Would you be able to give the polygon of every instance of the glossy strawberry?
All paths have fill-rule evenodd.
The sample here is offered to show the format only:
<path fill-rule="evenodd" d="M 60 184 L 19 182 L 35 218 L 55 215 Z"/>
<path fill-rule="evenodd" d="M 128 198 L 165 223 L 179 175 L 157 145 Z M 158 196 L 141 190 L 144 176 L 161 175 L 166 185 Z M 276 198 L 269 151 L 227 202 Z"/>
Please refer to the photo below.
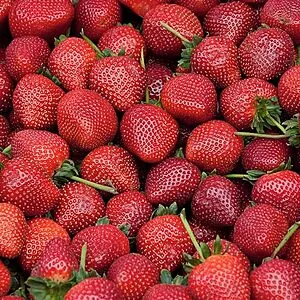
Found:
<path fill-rule="evenodd" d="M 15 0 L 2 0 L 0 4 L 0 29 L 5 29 L 6 25 L 7 25 L 8 15 L 11 7 L 14 1 Z"/>
<path fill-rule="evenodd" d="M 192 297 L 189 290 L 186 286 L 171 284 L 157 284 L 152 287 L 148 289 L 143 298 L 143 300 L 162 300 L 166 299 L 171 300 L 192 300 Z"/>
<path fill-rule="evenodd" d="M 0 115 L 0 148 L 6 148 L 4 147 L 8 146 L 8 137 L 10 132 L 10 128 L 9 124 L 7 120 L 4 116 Z"/>
<path fill-rule="evenodd" d="M 24 298 L 23 297 L 15 296 L 11 296 L 7 295 L 9 296 L 4 296 L 0 299 L 3 300 L 24 300 Z"/>
<path fill-rule="evenodd" d="M 8 269 L 3 263 L 0 259 L 0 272 L 1 276 L 0 281 L 0 296 L 4 296 L 5 295 L 9 292 L 11 284 L 11 277 L 10 273 Z M 2 300 L 2 297 L 1 298 Z"/>
<path fill-rule="evenodd" d="M 286 257 L 286 259 L 290 261 L 299 266 L 300 266 L 300 230 L 298 229 L 292 236 L 289 241 L 288 243 L 288 247 Z"/>
<path fill-rule="evenodd" d="M 0 112 L 6 111 L 7 109 L 11 107 L 11 103 L 13 90 L 13 84 L 12 80 L 9 75 L 7 71 L 5 66 L 2 64 L 0 64 Z"/>

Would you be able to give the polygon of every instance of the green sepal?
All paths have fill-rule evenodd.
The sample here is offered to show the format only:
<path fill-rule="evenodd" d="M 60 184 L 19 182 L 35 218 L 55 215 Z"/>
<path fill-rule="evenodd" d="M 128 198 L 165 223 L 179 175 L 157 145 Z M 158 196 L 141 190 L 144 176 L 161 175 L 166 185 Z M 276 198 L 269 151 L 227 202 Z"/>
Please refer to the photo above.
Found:
<path fill-rule="evenodd" d="M 204 259 L 207 259 L 210 255 L 211 257 L 211 252 L 207 244 L 202 242 L 200 242 L 200 246 L 204 257 Z"/>
<path fill-rule="evenodd" d="M 217 235 L 215 240 L 214 243 L 214 253 L 212 254 L 217 255 L 221 254 L 222 250 L 222 245 L 221 240 L 219 235 Z"/>
<path fill-rule="evenodd" d="M 187 253 L 185 253 L 184 252 L 183 257 L 185 261 L 183 265 L 183 268 L 186 273 L 189 274 L 193 268 L 202 263 L 202 261 L 200 259 L 196 258 L 191 255 Z"/>
<path fill-rule="evenodd" d="M 161 271 L 160 278 L 160 282 L 163 284 L 178 285 L 182 285 L 186 286 L 187 284 L 188 278 L 187 274 L 186 276 L 177 275 L 175 276 L 177 277 L 173 278 L 169 270 L 164 269 L 162 270 Z"/>
<path fill-rule="evenodd" d="M 273 170 L 267 172 L 267 174 L 271 174 L 281 171 L 287 170 L 291 170 L 293 166 L 292 163 L 291 158 L 290 156 L 287 162 L 282 162 L 278 167 L 273 169 Z"/>
<path fill-rule="evenodd" d="M 12 148 L 12 146 L 10 145 L 5 148 L 4 149 L 0 148 L 1 151 L 2 149 L 2 154 L 3 154 L 9 158 L 9 159 L 12 158 L 11 152 Z"/>
<path fill-rule="evenodd" d="M 176 202 L 174 202 L 168 207 L 166 207 L 160 204 L 159 205 L 156 210 L 154 210 L 152 214 L 151 219 L 158 216 L 169 215 L 176 215 L 178 212 L 178 206 Z"/>
<path fill-rule="evenodd" d="M 181 53 L 181 58 L 178 63 L 178 66 L 182 67 L 186 69 L 190 69 L 191 65 L 190 61 L 194 49 L 202 40 L 202 38 L 196 35 L 193 38 L 193 40 L 189 42 L 185 41 L 182 41 L 183 44 L 185 48 L 181 50 L 183 51 Z"/>
<path fill-rule="evenodd" d="M 103 225 L 108 225 L 109 223 L 110 222 L 108 217 L 106 216 L 103 217 L 98 219 L 96 223 L 96 226 Z"/>
<path fill-rule="evenodd" d="M 300 136 L 299 119 L 299 115 L 295 115 L 293 118 L 284 122 L 283 123 L 284 126 L 286 131 L 289 136 L 288 140 L 290 145 L 295 147 L 298 148 L 300 147 Z"/>
<path fill-rule="evenodd" d="M 181 147 L 177 149 L 175 155 L 176 158 L 185 158 L 183 150 L 183 148 Z"/>
<path fill-rule="evenodd" d="M 68 182 L 72 176 L 79 176 L 79 171 L 76 169 L 75 164 L 72 160 L 68 159 L 64 161 L 61 166 L 55 173 L 52 179 L 57 186 L 61 186 Z"/>
<path fill-rule="evenodd" d="M 126 223 L 122 224 L 117 227 L 127 236 L 129 235 L 129 233 L 131 225 Z"/>
<path fill-rule="evenodd" d="M 49 69 L 45 67 L 40 68 L 37 72 L 37 73 L 46 77 L 56 84 L 58 86 L 62 88 L 63 87 L 61 82 L 60 81 L 56 76 L 52 75 Z"/>
<path fill-rule="evenodd" d="M 54 44 L 56 48 L 57 46 L 68 38 L 68 36 L 64 35 L 60 35 L 59 38 L 55 38 L 54 40 Z"/>

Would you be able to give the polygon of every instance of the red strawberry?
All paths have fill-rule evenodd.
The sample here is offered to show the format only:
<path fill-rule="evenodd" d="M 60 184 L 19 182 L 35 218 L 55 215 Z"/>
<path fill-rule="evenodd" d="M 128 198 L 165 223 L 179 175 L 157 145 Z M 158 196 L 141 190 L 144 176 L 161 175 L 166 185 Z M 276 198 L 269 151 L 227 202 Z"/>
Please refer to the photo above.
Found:
<path fill-rule="evenodd" d="M 14 258 L 20 255 L 20 254 L 25 242 L 25 238 L 27 231 L 27 226 L 26 221 L 24 215 L 20 209 L 14 205 L 7 203 L 0 203 L 0 256 L 7 258 Z"/>
<path fill-rule="evenodd" d="M 38 129 L 48 129 L 52 127 L 56 124 L 58 103 L 65 92 L 49 79 L 41 75 L 33 74 L 28 74 L 21 79 L 14 90 L 13 99 L 13 103 L 14 111 L 20 120 L 20 121 L 25 128 Z"/>
<path fill-rule="evenodd" d="M 86 185 L 79 183 L 69 183 L 62 188 L 60 192 L 60 196 L 58 200 L 58 203 L 54 210 L 54 220 L 71 234 L 73 235 L 77 233 L 85 228 L 96 224 L 97 220 L 105 215 L 105 205 L 103 200 L 98 192 L 94 189 Z"/>
<path fill-rule="evenodd" d="M 53 42 L 54 37 L 64 34 L 70 26 L 74 15 L 74 9 L 71 1 L 67 0 L 15 0 L 10 11 L 9 19 L 10 30 L 14 38 L 27 35 L 35 35 L 45 39 L 50 42 Z"/>
<path fill-rule="evenodd" d="M 177 285 L 173 284 L 157 284 L 152 287 L 148 289 L 143 298 L 143 300 L 162 300 L 166 299 L 171 300 L 192 300 L 192 297 L 189 290 L 186 286 Z"/>
<path fill-rule="evenodd" d="M 0 148 L 6 148 L 4 147 L 8 146 L 8 138 L 10 131 L 9 123 L 8 122 L 4 116 L 0 115 Z"/>
<path fill-rule="evenodd" d="M 59 133 L 67 142 L 70 146 L 83 151 L 89 151 L 106 144 L 112 140 L 116 134 L 118 123 L 117 116 L 113 108 L 106 99 L 103 98 L 95 92 L 85 89 L 79 89 L 66 93 L 61 99 L 58 106 L 57 115 L 57 120 Z"/>
<path fill-rule="evenodd" d="M 140 185 L 136 163 L 131 155 L 127 151 L 120 147 L 114 146 L 102 146 L 89 153 L 83 160 L 81 168 L 81 174 L 83 178 L 100 184 L 110 184 L 115 187 L 118 192 L 121 193 L 127 191 L 139 190 Z"/>
<path fill-rule="evenodd" d="M 217 94 L 213 83 L 205 76 L 194 74 L 186 74 L 178 77 L 174 77 L 165 84 L 161 96 L 162 104 L 165 110 L 181 122 L 187 125 L 192 126 L 198 125 L 214 118 L 217 113 Z"/>
<path fill-rule="evenodd" d="M 8 156 L 4 154 L 1 152 L 0 153 L 0 171 L 2 167 L 1 165 L 3 165 L 4 166 L 9 160 Z"/>
<path fill-rule="evenodd" d="M 121 21 L 121 10 L 119 2 L 116 0 L 112 0 L 108 2 L 105 0 L 80 0 L 76 6 L 75 17 L 75 26 L 77 33 L 80 33 L 82 29 L 88 37 L 94 41 L 98 41 L 102 34 L 110 28 L 114 26 Z"/>
<path fill-rule="evenodd" d="M 14 1 L 15 0 L 2 0 L 0 4 L 0 29 L 4 29 L 7 24 L 5 23 L 7 23 L 9 11 Z"/>
<path fill-rule="evenodd" d="M 210 172 L 214 170 L 221 174 L 229 173 L 235 166 L 241 154 L 243 147 L 243 140 L 239 137 L 235 136 L 235 128 L 223 121 L 217 120 L 212 120 L 196 127 L 192 132 L 187 142 L 186 151 L 186 158 L 197 165 L 202 170 Z"/>
<path fill-rule="evenodd" d="M 178 125 L 174 119 L 165 111 L 161 108 L 153 105 L 145 104 L 140 104 L 131 108 L 125 113 L 121 122 L 120 129 L 122 141 L 125 147 L 144 162 L 153 163 L 161 161 L 167 157 L 174 148 L 177 140 L 178 132 Z"/>
<path fill-rule="evenodd" d="M 48 242 L 54 238 L 59 238 L 63 239 L 67 242 L 70 242 L 70 238 L 66 230 L 59 225 L 54 221 L 50 219 L 46 218 L 36 218 L 28 221 L 29 229 L 28 233 L 26 237 L 26 241 L 21 253 L 20 258 L 20 262 L 23 269 L 26 273 L 30 273 L 36 264 L 42 256 Z"/>
<path fill-rule="evenodd" d="M 6 67 L 2 64 L 0 64 L 0 83 L 1 81 L 0 90 L 0 112 L 6 111 L 11 106 L 11 102 L 13 90 L 13 84 L 12 80 L 8 74 L 7 70 L 6 72 Z"/>
<path fill-rule="evenodd" d="M 121 291 L 125 299 L 141 299 L 147 290 L 154 285 L 159 283 L 160 274 L 159 270 L 154 263 L 144 256 L 135 253 L 131 253 L 118 258 L 110 267 L 107 274 L 107 278 L 115 283 Z"/>
<path fill-rule="evenodd" d="M 109 220 L 111 225 L 118 226 L 125 224 L 130 225 L 128 236 L 131 237 L 135 237 L 139 229 L 150 219 L 152 212 L 152 207 L 143 193 L 136 191 L 129 191 L 115 196 L 108 201 L 106 209 L 106 214 Z"/>
<path fill-rule="evenodd" d="M 86 266 L 87 270 L 93 269 L 100 273 L 106 272 L 112 263 L 118 258 L 129 253 L 130 251 L 129 242 L 127 238 L 123 232 L 119 229 L 114 226 L 110 225 L 100 225 L 96 226 L 92 226 L 84 229 L 77 234 L 74 238 L 72 242 L 72 247 L 77 258 L 80 259 L 81 251 L 83 245 L 86 243 L 87 247 Z"/>
<path fill-rule="evenodd" d="M 269 299 L 299 299 L 300 295 L 300 285 L 299 281 L 300 271 L 299 267 L 288 261 L 280 259 L 273 259 L 267 262 L 256 268 L 252 271 L 250 277 L 252 293 L 252 299 L 258 300 Z"/>
<path fill-rule="evenodd" d="M 1 273 L 0 282 L 0 296 L 4 296 L 5 295 L 9 292 L 11 285 L 11 277 L 10 273 L 8 269 L 3 263 L 0 259 L 0 275 Z M 2 297 L 1 298 L 2 300 Z"/>
<path fill-rule="evenodd" d="M 254 77 L 266 80 L 270 80 L 276 77 L 285 71 L 292 63 L 294 56 L 294 48 L 292 40 L 287 33 L 277 28 L 262 28 L 248 35 L 239 48 L 239 60 L 241 68 L 246 77 Z"/>
<path fill-rule="evenodd" d="M 258 4 L 256 5 L 262 4 L 268 0 L 239 0 L 242 2 L 252 4 Z"/>
<path fill-rule="evenodd" d="M 26 158 L 33 161 L 40 166 L 46 171 L 49 176 L 52 176 L 55 170 L 57 170 L 62 164 L 69 156 L 69 147 L 67 143 L 59 136 L 53 133 L 47 131 L 27 129 L 28 130 L 22 130 L 16 133 L 12 136 L 10 140 L 12 147 L 12 154 L 13 158 Z"/>
<path fill-rule="evenodd" d="M 299 266 L 300 266 L 300 230 L 298 229 L 292 236 L 289 241 L 286 257 L 286 259 L 290 261 Z"/>
<path fill-rule="evenodd" d="M 6 50 L 5 60 L 7 69 L 11 77 L 16 81 L 18 81 L 27 74 L 31 74 L 36 73 L 41 68 L 47 65 L 47 61 L 50 54 L 50 50 L 47 42 L 43 39 L 37 36 L 25 36 L 16 38 L 9 44 Z"/>
<path fill-rule="evenodd" d="M 2 299 L 0 300 L 24 300 L 24 298 L 17 296 L 5 296 L 0 298 Z"/>
<path fill-rule="evenodd" d="M 187 40 L 192 40 L 195 35 L 202 37 L 203 35 L 203 31 L 200 22 L 194 14 L 188 8 L 174 4 L 161 4 L 150 10 L 145 16 L 143 20 L 143 33 L 146 43 L 149 48 L 155 55 L 160 56 L 176 57 L 180 55 L 182 47 L 182 43 L 180 39 L 164 28 L 160 22 L 164 22 L 184 36 Z"/>
<path fill-rule="evenodd" d="M 183 261 L 183 253 L 192 253 L 194 248 L 189 236 L 184 227 L 182 222 L 178 216 L 174 215 L 165 215 L 156 217 L 148 222 L 139 230 L 137 238 L 137 248 L 138 252 L 150 259 L 160 270 L 165 269 L 173 271 L 177 270 L 181 265 Z"/>
<path fill-rule="evenodd" d="M 101 51 L 107 49 L 111 50 L 115 55 L 119 54 L 122 49 L 125 51 L 125 56 L 129 56 L 138 61 L 140 60 L 141 56 L 142 49 L 146 52 L 145 42 L 143 37 L 138 30 L 128 25 L 118 26 L 113 27 L 105 32 L 100 39 L 98 43 L 98 46 Z"/>
<path fill-rule="evenodd" d="M 264 258 L 271 255 L 272 253 L 281 241 L 288 230 L 288 222 L 284 214 L 271 205 L 264 204 L 260 204 L 245 210 L 240 216 L 235 224 L 233 238 L 234 242 L 240 249 L 243 253 L 247 255 L 249 259 L 255 262 L 259 262 Z"/>
<path fill-rule="evenodd" d="M 140 103 L 144 95 L 146 84 L 146 72 L 137 61 L 132 58 L 125 56 L 116 56 L 112 57 L 106 57 L 96 62 L 93 67 L 89 79 L 89 88 L 97 92 L 105 98 L 118 110 L 125 111 L 135 104 Z"/>

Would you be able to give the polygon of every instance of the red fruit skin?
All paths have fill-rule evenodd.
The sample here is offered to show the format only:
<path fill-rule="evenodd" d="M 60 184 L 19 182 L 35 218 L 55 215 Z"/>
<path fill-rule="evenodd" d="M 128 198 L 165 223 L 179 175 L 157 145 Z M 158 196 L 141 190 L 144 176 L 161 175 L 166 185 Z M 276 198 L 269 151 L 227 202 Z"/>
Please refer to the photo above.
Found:
<path fill-rule="evenodd" d="M 87 152 L 112 141 L 117 132 L 118 122 L 117 116 L 115 111 L 108 101 L 96 93 L 96 92 L 85 89 L 76 89 L 64 95 L 58 105 L 57 114 L 57 121 L 59 133 L 71 147 Z"/>
<path fill-rule="evenodd" d="M 286 32 L 277 28 L 262 28 L 248 35 L 242 43 L 239 49 L 239 62 L 242 71 L 246 77 L 254 77 L 266 80 L 270 80 L 278 76 L 290 67 L 294 58 L 294 48 L 292 40 Z"/>
<path fill-rule="evenodd" d="M 284 214 L 271 205 L 265 204 L 259 204 L 245 210 L 240 216 L 234 226 L 233 241 L 245 255 L 247 255 L 250 260 L 254 262 L 260 262 L 264 258 L 270 256 L 275 249 L 279 244 L 288 230 L 289 224 Z"/>
<path fill-rule="evenodd" d="M 223 36 L 228 38 L 234 42 L 235 44 L 239 45 L 251 30 L 255 27 L 256 23 L 256 16 L 254 10 L 246 4 L 239 2 L 230 2 L 228 3 L 223 3 L 219 5 L 213 7 L 206 15 L 204 21 L 204 27 L 207 32 L 212 36 Z"/>
<path fill-rule="evenodd" d="M 190 161 L 198 166 L 202 170 L 210 172 L 216 169 L 217 173 L 222 174 L 226 174 L 233 170 L 240 156 L 243 149 L 243 140 L 239 137 L 235 135 L 236 129 L 226 122 L 218 120 L 212 120 L 200 125 L 193 130 L 188 139 L 186 147 L 186 158 Z"/>
<path fill-rule="evenodd" d="M 193 253 L 194 249 L 193 245 L 179 217 L 175 215 L 165 215 L 156 217 L 148 222 L 139 230 L 137 238 L 137 249 L 139 253 L 145 256 L 153 262 L 161 270 L 166 269 L 172 272 L 178 269 L 181 265 L 183 261 L 183 253 Z"/>
<path fill-rule="evenodd" d="M 61 42 L 58 46 L 54 48 L 48 60 L 48 66 L 50 71 L 52 75 L 56 76 L 60 81 L 64 87 L 68 91 L 81 88 L 88 88 L 88 77 L 94 62 L 97 60 L 96 52 L 92 48 L 86 41 L 80 38 L 72 37 Z"/>
<path fill-rule="evenodd" d="M 130 225 L 128 237 L 135 237 L 138 231 L 150 218 L 153 210 L 152 206 L 148 201 L 146 197 L 143 193 L 136 191 L 128 191 L 115 196 L 108 201 L 106 208 L 106 215 L 109 220 L 111 225 L 118 226 L 125 224 Z"/>
<path fill-rule="evenodd" d="M 120 194 L 121 192 L 139 190 L 140 185 L 137 167 L 134 159 L 127 151 L 120 147 L 116 146 L 103 146 L 98 148 L 97 148 L 88 154 L 84 159 L 81 166 L 81 174 L 83 178 L 100 184 L 110 184 L 114 186 Z"/>
<path fill-rule="evenodd" d="M 119 258 L 111 265 L 109 269 L 107 274 L 107 278 L 115 283 L 121 291 L 125 299 L 142 299 L 143 296 L 149 288 L 159 283 L 160 279 L 160 272 L 153 262 L 144 256 L 134 253 L 130 253 Z"/>
<path fill-rule="evenodd" d="M 94 269 L 100 274 L 107 271 L 111 264 L 118 258 L 129 253 L 130 251 L 129 242 L 125 234 L 119 229 L 114 226 L 110 225 L 99 225 L 86 228 L 81 231 L 73 238 L 72 245 L 73 250 L 78 261 L 80 258 L 82 246 L 85 244 L 87 245 L 86 268 L 89 270 Z"/>
<path fill-rule="evenodd" d="M 120 130 L 122 142 L 126 148 L 144 162 L 151 163 L 156 163 L 161 161 L 169 155 L 175 147 L 178 135 L 178 124 L 168 113 L 161 108 L 153 105 L 145 104 L 141 104 L 133 107 L 126 111 L 120 125 Z"/>
<path fill-rule="evenodd" d="M 18 81 L 27 74 L 32 74 L 36 73 L 41 68 L 47 65 L 47 61 L 50 54 L 50 49 L 47 42 L 43 39 L 37 36 L 24 36 L 13 39 L 6 49 L 5 58 L 6 67 L 8 72 L 12 78 L 16 81 Z"/>
<path fill-rule="evenodd" d="M 287 260 L 292 262 L 300 267 L 300 230 L 298 229 L 292 236 L 289 241 L 288 244 L 287 252 L 286 257 Z"/>
<path fill-rule="evenodd" d="M 26 237 L 26 241 L 21 253 L 20 258 L 20 263 L 25 273 L 30 273 L 37 263 L 42 256 L 48 242 L 55 238 L 59 238 L 63 239 L 67 242 L 70 243 L 70 238 L 66 230 L 59 225 L 54 221 L 50 219 L 44 218 L 36 218 L 28 221 L 29 230 Z"/>
<path fill-rule="evenodd" d="M 288 261 L 280 259 L 273 259 L 267 262 L 256 268 L 251 272 L 250 277 L 252 293 L 253 300 L 274 299 L 299 299 L 300 295 L 300 285 L 299 281 L 300 271 L 299 267 L 292 263 Z"/>
<path fill-rule="evenodd" d="M 256 109 L 256 97 L 259 97 L 269 99 L 277 96 L 277 91 L 274 85 L 264 80 L 256 78 L 248 78 L 246 79 L 240 80 L 224 89 L 221 94 L 220 103 L 221 112 L 224 117 L 224 119 L 238 130 L 250 129 L 253 120 L 255 115 Z"/>
<path fill-rule="evenodd" d="M 14 111 L 24 128 L 35 129 L 49 129 L 56 124 L 57 112 L 57 107 L 61 98 L 64 94 L 63 90 L 50 80 L 42 75 L 34 74 L 27 74 L 20 80 L 15 89 L 13 95 L 13 103 Z"/>
<path fill-rule="evenodd" d="M 176 119 L 188 126 L 195 126 L 210 120 L 216 116 L 217 112 L 217 94 L 214 85 L 207 77 L 196 74 L 187 74 L 170 79 L 164 86 L 161 95 L 161 101 L 164 109 Z"/>
<path fill-rule="evenodd" d="M 14 1 L 15 0 L 2 0 L 0 6 L 0 29 L 5 29 L 8 18 L 9 11 Z"/>
<path fill-rule="evenodd" d="M 291 0 L 287 2 L 283 0 L 268 0 L 261 11 L 260 16 L 261 23 L 269 25 L 267 26 L 280 28 L 285 31 L 289 34 L 296 45 L 300 43 L 300 16 L 299 12 L 300 8 L 300 3 L 296 0 Z"/>
<path fill-rule="evenodd" d="M 49 176 L 52 176 L 55 170 L 57 170 L 61 165 L 69 156 L 69 147 L 67 143 L 59 136 L 53 133 L 47 131 L 27 129 L 28 130 L 22 130 L 17 132 L 10 138 L 10 142 L 12 147 L 12 154 L 13 158 L 25 158 L 33 160 L 34 162 L 45 170 Z"/>
<path fill-rule="evenodd" d="M 4 64 L 0 64 L 0 113 L 6 111 L 11 107 L 11 103 L 13 90 L 13 84 L 12 80 L 9 75 Z"/>
<path fill-rule="evenodd" d="M 0 165 L 3 164 L 1 165 L 5 165 L 5 162 L 6 164 L 9 160 L 8 156 L 7 156 L 1 152 L 0 153 Z"/>
<path fill-rule="evenodd" d="M 227 86 L 232 84 L 237 81 L 241 78 L 241 74 L 240 69 L 238 63 L 238 50 L 235 44 L 229 39 L 225 37 L 221 36 L 210 36 L 212 37 L 207 37 L 193 50 L 191 58 L 191 69 L 194 73 L 206 76 L 217 86 L 223 88 Z"/>
<path fill-rule="evenodd" d="M 8 138 L 10 131 L 10 129 L 9 124 L 7 120 L 4 116 L 0 115 L 0 148 L 6 148 L 4 147 L 8 146 Z"/>
<path fill-rule="evenodd" d="M 255 4 L 259 5 L 262 4 L 268 0 L 239 0 L 242 2 L 251 4 Z"/>
<path fill-rule="evenodd" d="M 86 185 L 79 183 L 69 183 L 63 187 L 60 191 L 60 195 L 58 201 L 58 203 L 53 212 L 54 219 L 58 224 L 64 228 L 72 235 L 76 234 L 85 228 L 92 226 L 96 224 L 97 220 L 105 215 L 105 204 L 102 198 L 98 192 L 94 189 Z"/>
<path fill-rule="evenodd" d="M 67 0 L 15 0 L 9 14 L 9 25 L 13 38 L 28 35 L 34 35 L 43 38 L 52 43 L 54 38 L 66 33 L 72 22 L 74 14 L 74 9 L 71 1 Z"/>
<path fill-rule="evenodd" d="M 250 283 L 248 278 L 248 274 L 243 265 L 238 258 L 227 254 L 222 255 L 214 255 L 207 258 L 205 262 L 195 267 L 191 272 L 188 281 L 188 286 L 194 299 L 221 299 L 223 300 L 228 299 L 243 300 L 250 299 Z"/>
<path fill-rule="evenodd" d="M 179 285 L 167 284 L 157 284 L 152 287 L 148 289 L 143 298 L 143 300 L 166 300 L 164 299 L 173 300 L 192 300 L 192 297 L 189 291 L 188 287 Z"/>
<path fill-rule="evenodd" d="M 232 180 L 232 181 L 237 188 L 238 189 L 238 193 L 240 197 L 241 203 L 241 207 L 242 211 L 251 206 L 251 199 L 252 185 L 248 182 L 241 179 L 235 179 L 237 180 Z"/>
<path fill-rule="evenodd" d="M 11 277 L 10 273 L 8 269 L 3 263 L 0 259 L 0 275 L 1 273 L 0 282 L 0 296 L 2 296 L 6 295 L 9 291 L 11 284 Z M 2 297 L 1 298 L 2 300 Z"/>
<path fill-rule="evenodd" d="M 11 259 L 19 256 L 24 245 L 27 231 L 28 227 L 24 215 L 20 209 L 14 205 L 7 203 L 0 203 L 0 257 L 7 258 Z"/>
<path fill-rule="evenodd" d="M 123 296 L 121 292 L 113 282 L 108 280 L 104 278 L 94 277 L 96 278 L 89 278 L 84 280 L 70 289 L 65 296 L 64 300 L 77 300 L 81 298 L 86 299 L 99 299 L 120 300 L 124 300 Z"/>
<path fill-rule="evenodd" d="M 116 0 L 107 1 L 105 0 L 82 0 L 77 3 L 75 14 L 75 28 L 78 35 L 83 29 L 85 35 L 94 41 L 97 42 L 104 32 L 116 25 L 119 22 L 121 22 L 121 8 L 119 2 Z"/>
<path fill-rule="evenodd" d="M 167 24 L 177 31 L 189 40 L 192 40 L 195 35 L 202 37 L 203 35 L 203 30 L 200 22 L 194 14 L 188 8 L 174 4 L 161 4 L 150 10 L 145 16 L 143 20 L 143 35 L 145 39 L 147 47 L 149 48 L 154 55 L 160 56 L 175 57 L 179 56 L 183 47 L 181 40 L 163 27 L 162 28 L 161 21 Z"/>

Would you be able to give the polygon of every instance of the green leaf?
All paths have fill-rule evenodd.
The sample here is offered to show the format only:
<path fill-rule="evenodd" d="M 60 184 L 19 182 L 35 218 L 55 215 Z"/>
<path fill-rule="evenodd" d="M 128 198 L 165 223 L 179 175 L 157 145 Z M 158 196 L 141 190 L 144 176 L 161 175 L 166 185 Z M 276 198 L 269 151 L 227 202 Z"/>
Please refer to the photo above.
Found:
<path fill-rule="evenodd" d="M 179 148 L 178 148 L 175 154 L 175 157 L 178 158 L 185 158 L 183 151 L 183 148 L 181 147 Z"/>
<path fill-rule="evenodd" d="M 117 227 L 127 236 L 129 235 L 129 231 L 131 226 L 130 224 L 123 223 L 125 224 L 121 224 L 120 226 Z"/>
<path fill-rule="evenodd" d="M 295 147 L 298 148 L 300 147 L 300 137 L 299 118 L 299 114 L 297 114 L 291 119 L 284 122 L 283 123 L 284 126 L 286 131 L 289 136 L 289 143 L 290 145 Z"/>
<path fill-rule="evenodd" d="M 109 224 L 109 218 L 106 216 L 103 217 L 97 220 L 99 221 L 96 222 L 96 226 L 101 225 L 105 225 Z"/>
<path fill-rule="evenodd" d="M 204 259 L 206 259 L 211 256 L 211 252 L 207 244 L 202 242 L 200 242 L 200 246 L 204 257 Z"/>
<path fill-rule="evenodd" d="M 216 255 L 221 254 L 222 249 L 222 245 L 221 240 L 219 235 L 217 235 L 214 243 L 214 255 Z"/>
<path fill-rule="evenodd" d="M 161 283 L 166 284 L 172 284 L 173 279 L 171 274 L 170 271 L 169 271 L 165 269 L 163 269 L 162 271 L 161 269 L 160 279 Z"/>
<path fill-rule="evenodd" d="M 158 217 L 156 216 L 171 215 L 176 215 L 178 211 L 178 207 L 176 202 L 174 202 L 168 207 L 162 206 L 164 205 L 159 204 L 158 208 L 153 212 L 151 218 Z"/>
<path fill-rule="evenodd" d="M 79 175 L 79 171 L 76 169 L 75 164 L 73 161 L 68 159 L 69 160 L 65 160 L 61 166 L 55 173 L 53 177 L 53 180 L 56 185 L 61 186 L 68 182 L 72 176 L 77 176 Z"/>

